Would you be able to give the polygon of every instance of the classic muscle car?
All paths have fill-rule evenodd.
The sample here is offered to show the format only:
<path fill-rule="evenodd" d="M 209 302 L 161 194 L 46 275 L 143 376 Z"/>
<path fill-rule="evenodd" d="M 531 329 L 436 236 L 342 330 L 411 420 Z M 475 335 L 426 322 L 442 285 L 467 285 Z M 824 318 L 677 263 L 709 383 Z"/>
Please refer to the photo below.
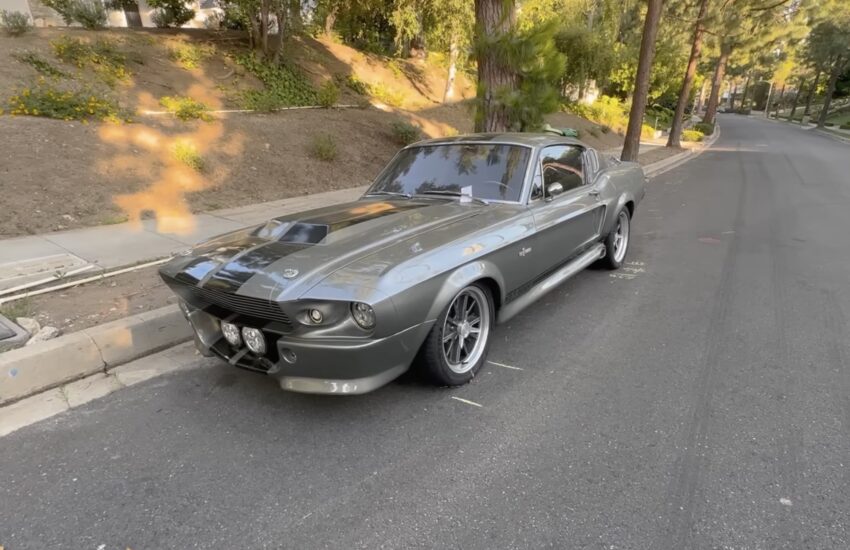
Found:
<path fill-rule="evenodd" d="M 594 261 L 614 270 L 623 264 L 630 241 L 630 221 L 644 193 L 645 176 L 639 165 L 607 158 L 572 138 L 546 134 L 505 133 L 468 135 L 424 141 L 402 148 L 359 200 L 272 219 L 265 224 L 218 237 L 172 259 L 161 268 L 161 277 L 175 293 L 196 334 L 196 345 L 203 354 L 218 356 L 234 366 L 270 375 L 287 391 L 352 395 L 375 390 L 416 364 L 437 384 L 451 386 L 467 383 L 483 367 L 496 324 L 506 320 Z"/>

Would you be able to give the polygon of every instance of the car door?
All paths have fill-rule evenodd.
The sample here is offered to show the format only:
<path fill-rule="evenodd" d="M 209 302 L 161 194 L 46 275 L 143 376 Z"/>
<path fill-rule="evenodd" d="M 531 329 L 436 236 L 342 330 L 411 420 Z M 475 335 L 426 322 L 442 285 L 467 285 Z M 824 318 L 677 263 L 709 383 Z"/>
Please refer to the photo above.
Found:
<path fill-rule="evenodd" d="M 530 207 L 537 232 L 535 250 L 537 269 L 542 273 L 565 262 L 578 253 L 589 243 L 598 238 L 605 206 L 599 201 L 597 190 L 589 183 L 595 174 L 594 159 L 583 147 L 576 145 L 555 145 L 544 148 L 540 153 Z"/>

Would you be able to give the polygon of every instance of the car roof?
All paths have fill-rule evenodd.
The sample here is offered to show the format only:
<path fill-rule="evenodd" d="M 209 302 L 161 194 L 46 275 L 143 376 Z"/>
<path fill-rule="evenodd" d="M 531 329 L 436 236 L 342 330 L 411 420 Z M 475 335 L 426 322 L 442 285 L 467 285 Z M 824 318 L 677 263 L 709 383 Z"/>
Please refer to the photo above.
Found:
<path fill-rule="evenodd" d="M 558 135 L 554 133 L 537 133 L 508 132 L 504 133 L 473 133 L 441 138 L 437 138 L 421 141 L 411 146 L 463 143 L 476 143 L 487 142 L 527 146 L 537 148 L 550 145 L 565 144 L 578 145 L 586 148 L 589 147 L 577 139 Z"/>

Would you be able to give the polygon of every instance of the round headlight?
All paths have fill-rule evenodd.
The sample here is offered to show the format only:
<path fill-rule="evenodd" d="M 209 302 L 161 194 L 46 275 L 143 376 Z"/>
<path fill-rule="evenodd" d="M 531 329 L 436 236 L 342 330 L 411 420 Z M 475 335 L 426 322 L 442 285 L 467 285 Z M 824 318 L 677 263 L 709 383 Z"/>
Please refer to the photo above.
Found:
<path fill-rule="evenodd" d="M 376 321 L 375 313 L 372 307 L 367 304 L 358 302 L 354 302 L 351 306 L 352 317 L 359 326 L 364 329 L 369 329 L 374 328 Z"/>
<path fill-rule="evenodd" d="M 261 330 L 254 328 L 246 327 L 242 329 L 242 336 L 248 349 L 252 352 L 258 355 L 264 354 L 266 350 L 266 346 L 265 339 Z"/>
<path fill-rule="evenodd" d="M 308 312 L 308 316 L 311 322 L 315 324 L 320 324 L 323 320 L 323 315 L 321 311 L 317 309 L 309 309 Z"/>
<path fill-rule="evenodd" d="M 222 332 L 225 338 L 230 345 L 234 347 L 240 347 L 242 341 L 239 329 L 236 325 L 225 322 L 221 322 L 221 328 Z"/>

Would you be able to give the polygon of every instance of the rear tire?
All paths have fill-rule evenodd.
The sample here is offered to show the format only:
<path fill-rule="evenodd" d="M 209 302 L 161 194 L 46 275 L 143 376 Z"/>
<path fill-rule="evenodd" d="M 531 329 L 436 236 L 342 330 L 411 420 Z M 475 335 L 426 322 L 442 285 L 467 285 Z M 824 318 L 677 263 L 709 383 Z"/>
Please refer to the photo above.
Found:
<path fill-rule="evenodd" d="M 458 386 L 470 382 L 485 363 L 490 343 L 490 337 L 495 321 L 495 310 L 492 296 L 487 288 L 478 284 L 472 284 L 459 291 L 440 315 L 426 338 L 421 350 L 421 363 L 424 372 L 433 383 L 444 386 Z"/>
<path fill-rule="evenodd" d="M 623 264 L 628 251 L 630 240 L 630 214 L 628 208 L 623 208 L 618 212 L 616 221 L 613 229 L 606 237 L 604 241 L 606 249 L 606 255 L 600 261 L 601 265 L 608 269 L 613 270 L 619 269 Z"/>

